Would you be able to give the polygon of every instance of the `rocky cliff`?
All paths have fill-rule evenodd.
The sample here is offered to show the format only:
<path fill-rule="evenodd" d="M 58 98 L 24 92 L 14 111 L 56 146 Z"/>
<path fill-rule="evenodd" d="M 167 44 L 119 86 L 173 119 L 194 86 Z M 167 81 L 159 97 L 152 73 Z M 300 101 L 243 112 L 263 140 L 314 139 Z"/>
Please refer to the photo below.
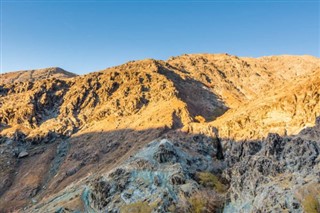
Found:
<path fill-rule="evenodd" d="M 166 61 L 149 59 L 129 62 L 119 66 L 81 76 L 62 72 L 58 75 L 35 73 L 30 71 L 3 77 L 0 84 L 0 208 L 4 212 L 18 211 L 23 212 L 102 212 L 204 212 L 277 212 L 281 211 L 298 212 L 317 212 L 319 208 L 319 135 L 319 121 L 315 118 L 320 115 L 320 59 L 309 56 L 277 56 L 257 58 L 241 58 L 225 54 L 198 54 L 173 57 Z"/>

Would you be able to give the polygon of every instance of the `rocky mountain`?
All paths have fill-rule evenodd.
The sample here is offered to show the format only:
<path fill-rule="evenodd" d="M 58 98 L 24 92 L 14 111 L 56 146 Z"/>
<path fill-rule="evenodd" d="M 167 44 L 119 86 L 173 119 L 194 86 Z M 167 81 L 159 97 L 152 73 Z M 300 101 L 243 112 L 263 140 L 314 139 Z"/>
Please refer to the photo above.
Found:
<path fill-rule="evenodd" d="M 31 71 L 13 75 L 0 82 L 0 212 L 193 212 L 319 212 L 320 192 L 320 130 L 318 117 L 320 113 L 320 59 L 310 56 L 276 56 L 257 58 L 241 58 L 225 54 L 195 54 L 173 57 L 166 61 L 149 59 L 129 62 L 119 66 L 81 76 L 76 76 L 55 68 L 56 72 L 40 72 L 36 75 Z"/>

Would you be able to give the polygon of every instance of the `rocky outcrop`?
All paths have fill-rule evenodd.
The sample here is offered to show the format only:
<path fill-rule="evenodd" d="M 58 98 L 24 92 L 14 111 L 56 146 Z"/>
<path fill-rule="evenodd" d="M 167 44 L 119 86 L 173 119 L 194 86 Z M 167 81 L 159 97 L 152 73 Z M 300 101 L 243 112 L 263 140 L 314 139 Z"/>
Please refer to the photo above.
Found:
<path fill-rule="evenodd" d="M 140 202 L 144 202 L 153 207 L 155 212 L 168 212 L 171 206 L 177 206 L 181 199 L 185 196 L 189 197 L 197 192 L 201 191 L 201 185 L 195 179 L 197 172 L 205 171 L 209 172 L 214 170 L 213 158 L 217 153 L 217 147 L 212 143 L 203 143 L 202 147 L 198 147 L 196 142 L 186 144 L 182 147 L 179 143 L 174 143 L 166 139 L 159 141 L 154 141 L 150 143 L 136 154 L 127 160 L 125 164 L 115 169 L 108 174 L 104 175 L 93 181 L 89 188 L 89 192 L 86 198 L 91 209 L 95 209 L 95 211 L 104 211 L 117 212 L 127 206 Z M 195 154 L 190 154 L 190 150 L 197 150 Z"/>
<path fill-rule="evenodd" d="M 18 158 L 22 158 L 27 156 L 30 154 L 28 152 L 24 151 L 23 151 L 19 153 Z"/>
<path fill-rule="evenodd" d="M 228 166 L 223 175 L 228 181 L 230 185 L 228 193 L 229 201 L 223 212 L 302 212 L 307 209 L 307 205 L 315 205 L 313 212 L 320 211 L 319 207 L 315 207 L 320 204 L 320 138 L 313 137 L 319 134 L 319 130 L 318 117 L 316 126 L 302 131 L 301 135 L 293 136 L 281 137 L 277 134 L 269 134 L 265 140 L 253 142 L 245 142 L 237 143 L 230 141 L 223 142 L 226 162 Z M 315 204 L 308 204 L 306 200 L 307 196 L 313 196 Z M 314 139 L 302 139 L 307 136 Z"/>

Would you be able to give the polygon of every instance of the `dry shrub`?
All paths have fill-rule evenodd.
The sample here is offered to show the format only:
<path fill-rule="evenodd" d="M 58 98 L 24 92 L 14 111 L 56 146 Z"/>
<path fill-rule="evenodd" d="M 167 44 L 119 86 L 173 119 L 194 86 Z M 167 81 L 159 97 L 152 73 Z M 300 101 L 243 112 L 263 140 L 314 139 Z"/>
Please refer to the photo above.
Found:
<path fill-rule="evenodd" d="M 302 203 L 303 209 L 304 209 L 306 213 L 319 213 L 320 211 L 320 194 L 308 194 L 304 199 Z"/>
<path fill-rule="evenodd" d="M 128 204 L 122 207 L 120 212 L 123 213 L 151 213 L 155 206 L 156 205 L 150 205 L 146 202 L 139 201 L 134 203 Z"/>
<path fill-rule="evenodd" d="M 297 191 L 295 195 L 298 200 L 300 201 L 303 208 L 304 212 L 309 213 L 319 213 L 320 211 L 320 184 L 310 183 L 306 185 L 298 191 Z"/>
<path fill-rule="evenodd" d="M 216 191 L 205 189 L 195 193 L 191 196 L 186 198 L 186 197 L 181 198 L 179 202 L 174 209 L 173 211 L 173 208 L 169 209 L 173 212 L 182 213 L 214 213 L 221 212 L 224 202 L 224 198 L 215 192 Z"/>
<path fill-rule="evenodd" d="M 200 184 L 205 187 L 214 188 L 218 193 L 222 193 L 226 192 L 227 188 L 224 184 L 219 181 L 218 177 L 214 175 L 209 172 L 198 172 L 197 174 L 197 178 Z"/>

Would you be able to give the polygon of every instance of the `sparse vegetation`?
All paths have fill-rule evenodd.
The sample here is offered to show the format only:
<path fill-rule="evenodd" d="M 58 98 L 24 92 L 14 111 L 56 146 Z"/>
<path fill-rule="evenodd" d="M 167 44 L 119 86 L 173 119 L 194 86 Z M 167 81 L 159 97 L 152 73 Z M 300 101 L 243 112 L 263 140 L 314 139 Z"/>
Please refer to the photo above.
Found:
<path fill-rule="evenodd" d="M 295 196 L 300 202 L 305 213 L 319 213 L 320 211 L 320 187 L 318 184 L 312 183 L 310 183 L 305 185 L 296 192 Z"/>
<path fill-rule="evenodd" d="M 208 213 L 208 212 L 212 213 L 219 212 L 223 206 L 224 202 L 224 201 L 223 197 L 219 196 L 215 191 L 207 189 L 206 189 L 199 191 L 194 194 L 190 197 L 186 198 L 186 197 L 182 198 L 176 207 L 171 207 L 170 210 L 174 210 L 171 212 L 198 213 Z"/>
<path fill-rule="evenodd" d="M 214 175 L 209 172 L 200 172 L 198 173 L 197 174 L 197 178 L 199 179 L 199 183 L 203 186 L 205 187 L 214 188 L 218 193 L 222 193 L 226 192 L 227 187 L 222 183 L 219 181 L 218 177 Z"/>
<path fill-rule="evenodd" d="M 320 200 L 320 194 L 308 194 L 304 199 L 302 203 L 304 209 L 306 213 L 319 213 L 320 211 L 320 203 L 319 198 Z"/>
<path fill-rule="evenodd" d="M 206 199 L 202 199 L 202 197 L 200 196 L 194 196 L 190 198 L 189 197 L 190 208 L 191 212 L 197 213 L 201 213 L 207 209 L 208 208 L 206 208 L 209 203 Z"/>
<path fill-rule="evenodd" d="M 132 203 L 124 206 L 121 209 L 121 213 L 151 213 L 155 205 L 150 205 L 146 202 L 139 201 L 139 202 Z"/>

